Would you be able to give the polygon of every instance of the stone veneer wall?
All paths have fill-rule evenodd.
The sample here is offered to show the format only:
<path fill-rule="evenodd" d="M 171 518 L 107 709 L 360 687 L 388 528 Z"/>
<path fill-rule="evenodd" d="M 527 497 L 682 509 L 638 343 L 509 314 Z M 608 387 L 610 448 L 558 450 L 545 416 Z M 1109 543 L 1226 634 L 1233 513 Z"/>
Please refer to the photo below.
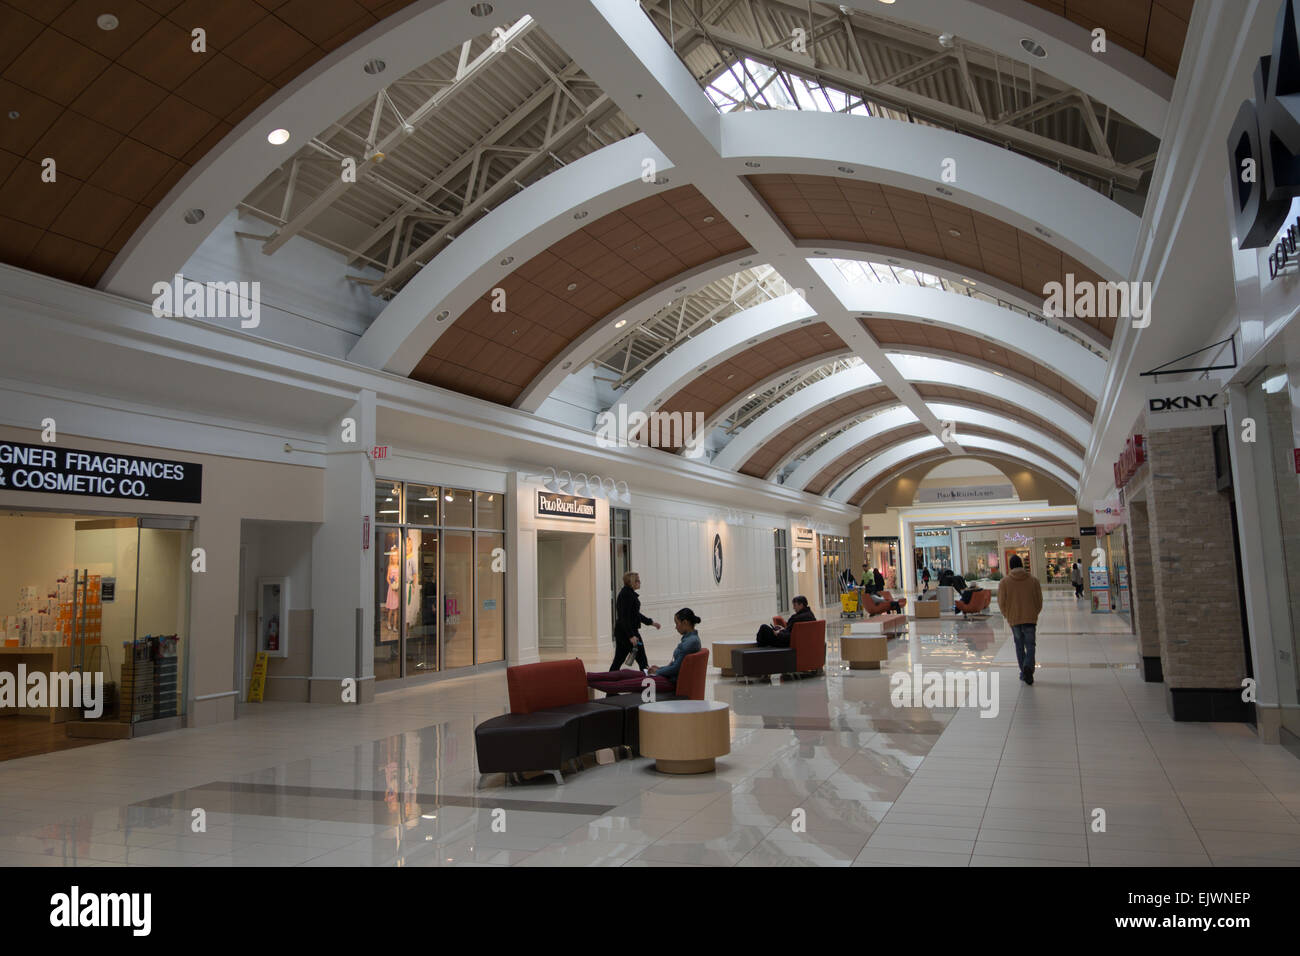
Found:
<path fill-rule="evenodd" d="M 1161 654 L 1159 622 L 1156 606 L 1149 512 L 1146 498 L 1132 499 L 1128 499 L 1129 513 L 1126 529 L 1128 540 L 1131 611 L 1134 630 L 1138 638 L 1140 654 L 1144 658 L 1159 658 Z"/>
<path fill-rule="evenodd" d="M 1293 411 L 1288 389 L 1284 389 L 1266 396 L 1270 447 L 1273 452 L 1274 479 L 1277 492 L 1286 579 L 1288 584 L 1292 632 L 1291 637 L 1292 664 L 1299 669 L 1296 677 L 1300 678 L 1300 477 L 1295 473 L 1293 453 L 1294 429 L 1292 419 Z"/>
<path fill-rule="evenodd" d="M 1147 495 L 1154 588 L 1164 680 L 1169 688 L 1239 689 L 1245 675 L 1243 635 L 1228 497 L 1216 490 L 1215 461 L 1211 427 L 1207 426 L 1150 431 L 1146 440 L 1150 475 Z"/>

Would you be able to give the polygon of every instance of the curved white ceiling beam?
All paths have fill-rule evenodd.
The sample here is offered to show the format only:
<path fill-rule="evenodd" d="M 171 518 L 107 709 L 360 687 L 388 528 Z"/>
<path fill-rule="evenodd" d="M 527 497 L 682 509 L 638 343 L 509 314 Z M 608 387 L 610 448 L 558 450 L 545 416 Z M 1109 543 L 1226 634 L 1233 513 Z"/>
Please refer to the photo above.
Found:
<path fill-rule="evenodd" d="M 1016 420 L 1010 420 L 1004 415 L 965 405 L 929 402 L 928 405 L 933 413 L 942 420 L 957 422 L 959 433 L 961 423 L 998 431 L 1025 443 L 1032 449 L 1040 450 L 1055 457 L 1068 466 L 1076 475 L 1082 472 L 1082 457 L 1041 431 Z"/>
<path fill-rule="evenodd" d="M 1022 406 L 1056 425 L 1078 443 L 1086 447 L 1091 433 L 1091 423 L 1076 410 L 1058 399 L 1049 397 L 1015 379 L 951 358 L 939 358 L 927 355 L 890 352 L 888 357 L 901 374 L 911 382 L 953 386 L 983 393 Z"/>
<path fill-rule="evenodd" d="M 809 259 L 810 263 L 849 312 L 870 312 L 873 316 L 923 322 L 966 333 L 1013 351 L 1050 369 L 1094 398 L 1099 395 L 1106 370 L 1105 361 L 1069 338 L 1028 317 L 988 302 L 939 289 L 897 284 L 849 284 L 834 264 L 824 259 Z"/>
<path fill-rule="evenodd" d="M 703 371 L 750 347 L 750 339 L 764 340 L 811 321 L 816 315 L 804 299 L 796 293 L 791 293 L 737 313 L 697 335 L 664 356 L 638 379 L 611 407 L 625 405 L 629 414 L 638 411 L 649 412 Z"/>
<path fill-rule="evenodd" d="M 1174 79 L 1139 56 L 1110 41 L 1104 55 L 1093 54 L 1091 30 L 1021 0 L 909 0 L 904 4 L 883 7 L 875 0 L 850 0 L 845 5 L 872 15 L 913 24 L 937 37 L 946 31 L 1025 66 L 1046 70 L 1050 75 L 1094 97 L 1158 137 L 1163 135 Z M 1034 58 L 1019 45 L 1021 37 L 1029 37 L 1045 48 L 1047 59 Z"/>
<path fill-rule="evenodd" d="M 672 175 L 672 164 L 644 134 L 636 134 L 577 160 L 551 173 L 541 182 L 519 192 L 468 228 L 411 279 L 380 313 L 348 354 L 349 361 L 407 375 L 443 333 L 471 304 L 522 264 L 589 222 L 647 196 L 681 185 Z M 655 184 L 641 180 L 642 158 L 652 158 L 661 174 Z M 449 315 L 444 322 L 435 318 L 444 311 Z"/>
<path fill-rule="evenodd" d="M 853 493 L 873 480 L 876 476 L 910 458 L 921 453 L 940 449 L 942 444 L 937 437 L 930 435 L 912 438 L 888 447 L 869 460 L 858 466 L 836 486 L 831 487 L 828 497 L 838 502 L 847 502 Z"/>
<path fill-rule="evenodd" d="M 905 406 L 896 406 L 841 432 L 823 445 L 798 466 L 783 485 L 801 491 L 824 469 L 845 453 L 885 433 L 918 422 L 917 417 Z"/>
<path fill-rule="evenodd" d="M 1031 451 L 1016 444 L 981 435 L 959 435 L 957 440 L 965 447 L 989 450 L 1026 463 L 1048 475 L 1056 478 L 1072 491 L 1077 491 L 1079 480 L 1078 476 L 1070 474 L 1056 465 Z"/>
<path fill-rule="evenodd" d="M 620 339 L 664 308 L 666 301 L 683 294 L 690 295 L 711 283 L 757 264 L 753 249 L 747 249 L 718 259 L 665 281 L 616 309 L 569 344 L 526 388 L 513 406 L 525 411 L 536 411 L 563 381 L 618 343 Z M 627 323 L 619 329 L 616 325 L 621 321 Z"/>
<path fill-rule="evenodd" d="M 1076 415 L 1086 420 L 1086 414 L 1081 406 L 1077 407 L 1058 392 L 1030 376 L 1008 368 L 982 356 L 974 357 L 942 348 L 904 344 L 883 345 L 881 350 L 888 354 L 904 354 L 919 357 L 931 357 L 941 360 L 950 360 L 960 365 L 988 372 L 1000 379 L 1020 384 L 1043 399 L 1055 400 L 1065 408 L 1074 408 Z"/>
<path fill-rule="evenodd" d="M 818 442 L 828 434 L 839 432 L 853 425 L 865 415 L 875 415 L 896 403 L 892 400 L 886 400 L 871 406 L 862 407 L 822 428 L 820 432 L 807 438 L 785 454 L 764 476 L 770 480 L 774 479 L 790 465 L 811 452 Z"/>
<path fill-rule="evenodd" d="M 100 289 L 138 300 L 152 300 L 152 283 L 172 278 L 232 209 L 303 144 L 338 120 L 342 109 L 374 99 L 379 91 L 437 55 L 533 11 L 524 0 L 494 0 L 494 13 L 490 21 L 470 15 L 468 3 L 417 3 L 393 14 L 319 61 L 268 99 L 198 161 L 140 225 L 97 284 Z M 267 133 L 281 127 L 291 132 L 288 150 L 268 144 Z M 387 68 L 380 74 L 368 75 L 362 66 L 374 57 L 384 60 Z M 191 208 L 206 211 L 202 221 L 191 226 L 183 218 Z"/>
<path fill-rule="evenodd" d="M 723 447 L 712 461 L 712 465 L 729 470 L 737 469 L 759 448 L 778 432 L 821 406 L 848 395 L 874 387 L 880 383 L 879 377 L 866 366 L 858 366 L 833 374 L 802 389 L 766 410 Z"/>
<path fill-rule="evenodd" d="M 883 183 L 929 195 L 938 195 L 1038 236 L 1108 279 L 1127 279 L 1137 239 L 1139 218 L 1100 194 L 1041 163 L 956 132 L 882 118 L 799 111 L 767 110 L 722 115 L 722 158 L 726 168 L 738 176 L 757 173 L 802 173 Z M 956 181 L 940 183 L 943 160 L 955 160 Z M 847 175 L 838 168 L 846 165 L 855 171 Z M 746 166 L 746 162 L 761 162 L 759 169 Z"/>
<path fill-rule="evenodd" d="M 830 353 L 820 355 L 800 364 L 782 369 L 757 383 L 746 390 L 747 394 L 741 395 L 706 418 L 701 433 L 708 436 L 725 421 L 740 410 L 750 400 L 749 395 L 760 394 L 786 380 L 799 376 L 804 376 L 831 362 L 846 360 L 854 356 L 852 350 L 846 347 Z"/>

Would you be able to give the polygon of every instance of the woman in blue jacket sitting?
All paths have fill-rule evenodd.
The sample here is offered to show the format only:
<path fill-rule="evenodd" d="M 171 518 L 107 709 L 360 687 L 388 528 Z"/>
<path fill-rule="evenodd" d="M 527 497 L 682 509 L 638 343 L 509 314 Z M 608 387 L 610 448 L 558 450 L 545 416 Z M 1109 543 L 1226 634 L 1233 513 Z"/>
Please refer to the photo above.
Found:
<path fill-rule="evenodd" d="M 651 666 L 647 673 L 675 682 L 682 662 L 686 655 L 701 651 L 701 641 L 695 628 L 701 621 L 690 608 L 683 608 L 674 615 L 675 627 L 681 638 L 673 653 L 670 663 L 661 667 Z"/>

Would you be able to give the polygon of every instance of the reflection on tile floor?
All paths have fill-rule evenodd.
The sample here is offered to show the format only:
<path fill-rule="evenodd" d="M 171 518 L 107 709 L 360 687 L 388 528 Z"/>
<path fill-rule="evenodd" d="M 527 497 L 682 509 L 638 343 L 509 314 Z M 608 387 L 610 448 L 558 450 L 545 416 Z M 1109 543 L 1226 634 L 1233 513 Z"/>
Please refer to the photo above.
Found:
<path fill-rule="evenodd" d="M 711 775 L 660 776 L 649 760 L 624 760 L 566 775 L 563 787 L 544 777 L 507 790 L 498 777 L 478 791 L 472 727 L 507 708 L 506 680 L 501 672 L 384 694 L 367 707 L 319 709 L 272 703 L 233 723 L 0 763 L 0 865 L 159 866 L 505 866 L 1244 865 L 1293 866 L 1300 862 L 1300 761 L 1280 747 L 1260 745 L 1248 726 L 1172 722 L 1165 713 L 1162 686 L 1142 682 L 1134 642 L 1123 618 L 1087 614 L 1068 596 L 1050 595 L 1039 630 L 1039 670 L 1033 688 L 1017 682 L 1009 630 L 996 614 L 984 622 L 912 621 L 910 633 L 892 641 L 882 672 L 845 670 L 833 632 L 825 678 L 741 685 L 710 672 L 709 695 L 732 706 L 732 751 Z M 894 707 L 890 700 L 890 674 L 919 665 L 926 670 L 988 669 L 999 674 L 1000 710 L 992 719 L 966 708 Z M 647 643 L 652 661 L 667 660 L 675 635 L 651 631 Z M 749 636 L 750 626 L 705 629 L 704 640 Z M 609 648 L 568 649 L 603 669 Z"/>

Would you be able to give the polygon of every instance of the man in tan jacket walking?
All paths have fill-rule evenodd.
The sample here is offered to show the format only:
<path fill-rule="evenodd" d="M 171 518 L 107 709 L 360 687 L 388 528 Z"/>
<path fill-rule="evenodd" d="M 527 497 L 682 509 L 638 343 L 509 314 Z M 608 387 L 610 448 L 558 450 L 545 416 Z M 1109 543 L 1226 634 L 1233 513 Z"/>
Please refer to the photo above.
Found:
<path fill-rule="evenodd" d="M 1020 680 L 1032 686 L 1035 666 L 1036 624 L 1042 608 L 1042 593 L 1040 583 L 1024 568 L 1019 555 L 1012 555 L 1008 563 L 1009 572 L 999 585 L 998 592 L 999 609 L 1007 623 L 1011 626 L 1020 672 Z"/>

